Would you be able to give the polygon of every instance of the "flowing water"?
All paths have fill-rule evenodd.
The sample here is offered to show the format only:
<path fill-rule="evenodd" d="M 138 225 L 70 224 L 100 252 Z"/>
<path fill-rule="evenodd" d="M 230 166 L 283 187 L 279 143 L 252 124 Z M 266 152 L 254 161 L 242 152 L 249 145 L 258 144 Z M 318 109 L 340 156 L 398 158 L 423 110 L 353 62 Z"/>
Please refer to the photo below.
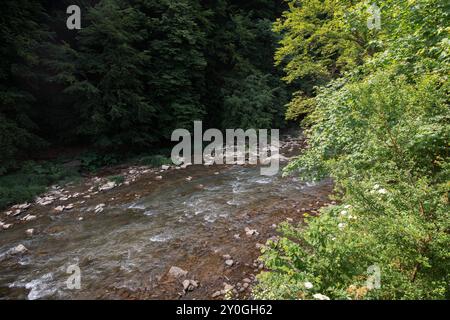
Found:
<path fill-rule="evenodd" d="M 129 298 L 175 298 L 180 296 L 179 283 L 171 281 L 167 275 L 168 268 L 175 265 L 189 271 L 189 278 L 199 280 L 202 289 L 185 298 L 210 298 L 211 291 L 220 290 L 224 280 L 236 279 L 255 272 L 252 262 L 259 255 L 254 245 L 258 242 L 264 243 L 268 236 L 275 234 L 272 225 L 290 217 L 295 220 L 301 216 L 300 211 L 310 210 L 325 202 L 331 187 L 330 180 L 315 184 L 302 182 L 295 177 L 261 176 L 259 168 L 247 166 L 227 166 L 215 167 L 193 166 L 183 170 L 175 170 L 165 173 L 163 181 L 155 182 L 153 175 L 144 176 L 134 184 L 111 190 L 67 212 L 56 214 L 49 208 L 36 208 L 37 219 L 28 223 L 15 225 L 11 230 L 0 231 L 0 299 L 62 299 Z M 81 289 L 68 289 L 66 282 L 70 275 L 66 269 L 71 265 L 79 266 L 81 273 Z M 10 256 L 7 251 L 21 243 L 29 250 L 25 254 Z M 236 265 L 229 269 L 223 265 L 223 254 L 232 255 Z M 244 231 L 245 227 L 257 229 L 260 234 L 249 238 Z M 102 202 L 106 204 L 104 211 L 98 214 L 93 211 L 95 205 Z M 32 237 L 26 236 L 25 231 L 30 228 L 37 230 Z M 193 176 L 191 181 L 186 180 L 186 176 Z"/>

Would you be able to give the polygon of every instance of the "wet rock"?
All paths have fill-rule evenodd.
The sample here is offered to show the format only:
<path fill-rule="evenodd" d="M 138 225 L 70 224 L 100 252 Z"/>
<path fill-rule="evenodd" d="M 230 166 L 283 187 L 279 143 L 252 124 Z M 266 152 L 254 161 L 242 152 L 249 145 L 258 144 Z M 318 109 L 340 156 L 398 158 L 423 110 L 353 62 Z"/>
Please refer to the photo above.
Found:
<path fill-rule="evenodd" d="M 176 266 L 173 266 L 169 269 L 168 274 L 171 276 L 177 278 L 185 277 L 188 273 L 188 271 L 182 269 Z"/>
<path fill-rule="evenodd" d="M 168 165 L 162 165 L 161 168 L 162 170 L 166 170 L 170 169 L 170 166 Z"/>
<path fill-rule="evenodd" d="M 26 253 L 28 250 L 24 245 L 20 244 L 19 245 L 9 250 L 9 252 L 11 255 L 22 254 Z"/>
<path fill-rule="evenodd" d="M 156 175 L 155 180 L 161 180 L 164 178 L 161 176 L 157 176 Z"/>
<path fill-rule="evenodd" d="M 234 261 L 230 259 L 229 259 L 225 261 L 225 264 L 230 267 L 234 264 Z"/>
<path fill-rule="evenodd" d="M 35 235 L 34 234 L 34 229 L 28 229 L 25 231 L 26 235 L 31 236 Z"/>
<path fill-rule="evenodd" d="M 204 185 L 203 184 L 199 184 L 195 186 L 195 189 L 198 190 L 203 190 L 204 189 Z"/>
<path fill-rule="evenodd" d="M 70 210 L 74 208 L 74 204 L 70 204 L 66 206 L 65 205 L 65 210 Z"/>
<path fill-rule="evenodd" d="M 79 221 L 83 221 L 85 219 L 83 217 L 79 217 L 78 220 Z"/>
<path fill-rule="evenodd" d="M 191 181 L 193 178 L 190 176 L 189 176 L 184 179 L 187 181 Z"/>

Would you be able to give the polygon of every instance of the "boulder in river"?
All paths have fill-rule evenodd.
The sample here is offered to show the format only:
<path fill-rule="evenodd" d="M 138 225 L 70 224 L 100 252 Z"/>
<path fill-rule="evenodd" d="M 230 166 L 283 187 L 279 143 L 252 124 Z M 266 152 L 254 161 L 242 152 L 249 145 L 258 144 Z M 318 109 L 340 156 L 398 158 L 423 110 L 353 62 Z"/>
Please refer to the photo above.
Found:
<path fill-rule="evenodd" d="M 24 245 L 20 244 L 15 247 L 10 249 L 9 252 L 11 255 L 22 254 L 27 252 L 28 250 Z"/>

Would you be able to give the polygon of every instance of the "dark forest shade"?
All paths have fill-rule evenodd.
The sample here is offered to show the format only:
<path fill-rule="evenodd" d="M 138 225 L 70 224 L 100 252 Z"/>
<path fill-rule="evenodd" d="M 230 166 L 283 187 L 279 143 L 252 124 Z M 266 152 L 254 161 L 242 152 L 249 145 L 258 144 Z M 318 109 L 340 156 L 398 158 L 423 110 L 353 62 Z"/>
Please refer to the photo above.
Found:
<path fill-rule="evenodd" d="M 0 139 L 2 147 L 0 170 L 4 171 L 16 164 L 15 158 L 28 158 L 38 149 L 48 146 L 84 144 L 103 151 L 138 151 L 152 146 L 166 144 L 174 128 L 190 128 L 193 120 L 203 120 L 208 127 L 225 128 L 267 128 L 283 126 L 284 109 L 289 97 L 287 86 L 281 82 L 273 63 L 273 56 L 277 40 L 271 29 L 272 23 L 284 8 L 281 1 L 182 0 L 178 1 L 160 0 L 46 1 L 42 0 L 18 1 L 8 0 L 2 4 L 0 36 L 2 60 L 0 64 Z M 82 12 L 82 30 L 67 30 L 66 25 L 66 7 L 78 3 Z"/>

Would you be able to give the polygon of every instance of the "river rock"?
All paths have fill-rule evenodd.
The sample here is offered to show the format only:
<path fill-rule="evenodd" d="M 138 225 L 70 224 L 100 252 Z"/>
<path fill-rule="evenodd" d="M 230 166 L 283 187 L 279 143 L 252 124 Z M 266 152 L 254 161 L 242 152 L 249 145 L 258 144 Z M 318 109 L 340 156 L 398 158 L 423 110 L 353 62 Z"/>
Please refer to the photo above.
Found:
<path fill-rule="evenodd" d="M 233 290 L 234 288 L 234 286 L 226 283 L 224 283 L 224 289 L 222 291 L 223 295 L 224 294 L 228 292 Z"/>
<path fill-rule="evenodd" d="M 171 167 L 168 165 L 163 165 L 161 166 L 162 170 L 167 170 Z"/>
<path fill-rule="evenodd" d="M 32 236 L 33 236 L 34 232 L 34 229 L 27 229 L 25 233 L 27 234 L 25 235 Z"/>
<path fill-rule="evenodd" d="M 245 231 L 247 236 L 257 235 L 260 234 L 256 231 L 258 230 L 248 228 L 247 226 L 245 229 Z"/>
<path fill-rule="evenodd" d="M 64 208 L 66 207 L 62 206 L 56 206 L 58 207 L 54 208 L 55 211 L 60 212 L 64 211 Z"/>
<path fill-rule="evenodd" d="M 184 277 L 188 274 L 188 271 L 182 269 L 176 266 L 172 266 L 169 270 L 168 272 L 170 276 L 177 278 Z"/>
<path fill-rule="evenodd" d="M 100 187 L 99 186 L 99 191 L 105 191 L 110 190 L 116 187 L 116 183 L 113 181 L 111 181 L 107 183 Z"/>
<path fill-rule="evenodd" d="M 10 224 L 3 224 L 1 227 L 5 230 L 9 229 L 14 225 Z"/>
<path fill-rule="evenodd" d="M 23 219 L 22 217 L 22 221 L 26 221 L 27 222 L 35 220 L 37 217 L 34 215 L 29 215 L 25 216 Z"/>
<path fill-rule="evenodd" d="M 156 175 L 155 180 L 161 180 L 164 178 L 161 176 L 157 176 Z"/>
<path fill-rule="evenodd" d="M 13 255 L 18 254 L 22 254 L 27 252 L 28 250 L 24 245 L 20 244 L 19 245 L 11 249 L 10 249 L 9 253 Z"/>
<path fill-rule="evenodd" d="M 12 206 L 12 209 L 17 209 L 24 210 L 28 209 L 31 205 L 30 203 L 23 203 L 25 204 L 20 204 Z"/>
<path fill-rule="evenodd" d="M 227 260 L 231 259 L 231 255 L 227 254 L 226 254 L 222 256 L 225 260 Z"/>
<path fill-rule="evenodd" d="M 225 261 L 225 264 L 230 267 L 234 264 L 234 261 L 230 259 L 229 259 Z"/>
<path fill-rule="evenodd" d="M 212 294 L 212 298 L 216 298 L 220 296 L 222 293 L 221 291 L 217 291 Z"/>
<path fill-rule="evenodd" d="M 183 287 L 185 292 L 189 291 L 193 291 L 194 289 L 198 287 L 198 282 L 193 280 L 184 280 L 183 283 Z"/>

